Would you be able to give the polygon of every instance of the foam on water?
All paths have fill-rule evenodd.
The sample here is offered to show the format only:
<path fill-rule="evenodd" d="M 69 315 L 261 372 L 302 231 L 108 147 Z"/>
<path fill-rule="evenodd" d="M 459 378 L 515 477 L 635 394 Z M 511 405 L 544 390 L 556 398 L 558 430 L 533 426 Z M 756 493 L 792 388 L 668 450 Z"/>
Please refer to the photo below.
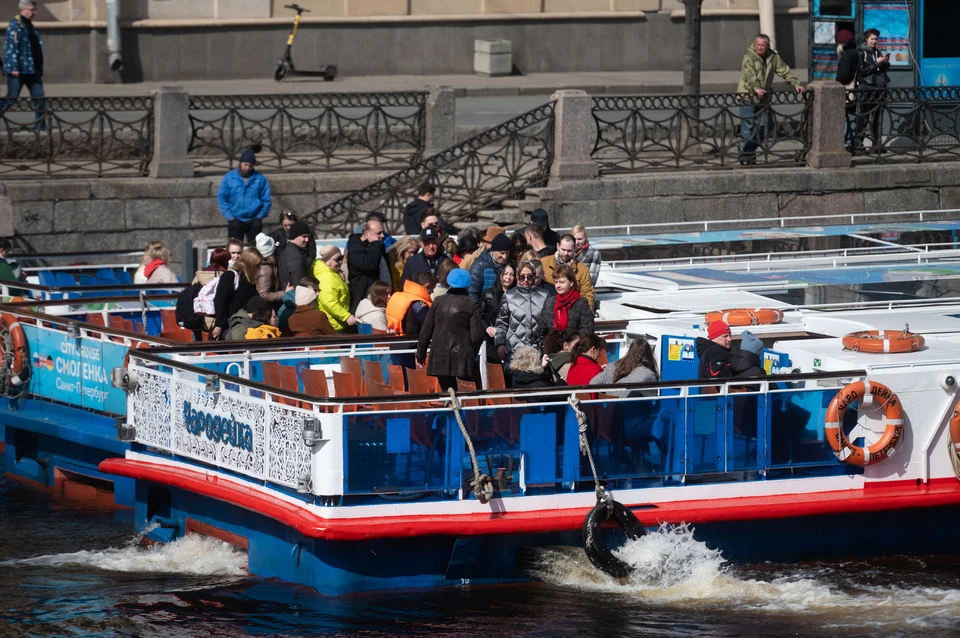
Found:
<path fill-rule="evenodd" d="M 247 572 L 247 554 L 237 551 L 230 545 L 220 540 L 191 533 L 168 544 L 143 547 L 132 545 L 125 547 L 42 556 L 0 563 L 13 566 L 22 565 L 49 567 L 89 567 L 103 570 L 136 573 L 168 573 L 194 575 L 227 576 L 245 576 Z"/>
<path fill-rule="evenodd" d="M 663 527 L 614 551 L 615 555 L 636 569 L 627 580 L 617 580 L 594 568 L 582 550 L 572 551 L 552 550 L 544 553 L 539 576 L 548 582 L 569 587 L 635 596 L 650 605 L 685 608 L 735 609 L 756 612 L 786 613 L 818 617 L 819 622 L 838 627 L 946 627 L 957 623 L 956 610 L 960 604 L 960 590 L 935 587 L 901 587 L 868 585 L 851 580 L 832 582 L 819 578 L 816 570 L 795 569 L 791 574 L 766 580 L 738 577 L 719 552 L 694 539 L 692 530 L 685 527 Z"/>

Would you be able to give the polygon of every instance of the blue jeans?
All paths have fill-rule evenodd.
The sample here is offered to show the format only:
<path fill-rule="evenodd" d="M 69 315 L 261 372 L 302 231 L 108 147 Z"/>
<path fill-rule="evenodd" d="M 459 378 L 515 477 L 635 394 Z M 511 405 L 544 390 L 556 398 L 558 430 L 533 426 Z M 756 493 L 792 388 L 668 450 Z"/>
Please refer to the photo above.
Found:
<path fill-rule="evenodd" d="M 740 145 L 741 155 L 754 155 L 757 148 L 764 140 L 768 132 L 773 125 L 773 117 L 769 109 L 763 106 L 749 105 L 742 105 L 740 109 L 741 125 L 741 136 L 743 140 Z"/>
<path fill-rule="evenodd" d="M 38 130 L 45 130 L 46 126 L 44 122 L 45 108 L 44 94 L 42 80 L 41 76 L 34 74 L 22 74 L 17 77 L 7 74 L 7 99 L 0 102 L 1 108 L 6 109 L 8 105 L 8 101 L 17 98 L 20 94 L 25 85 L 28 88 L 30 95 L 34 98 L 33 103 L 36 114 L 36 119 L 34 123 L 34 128 Z"/>

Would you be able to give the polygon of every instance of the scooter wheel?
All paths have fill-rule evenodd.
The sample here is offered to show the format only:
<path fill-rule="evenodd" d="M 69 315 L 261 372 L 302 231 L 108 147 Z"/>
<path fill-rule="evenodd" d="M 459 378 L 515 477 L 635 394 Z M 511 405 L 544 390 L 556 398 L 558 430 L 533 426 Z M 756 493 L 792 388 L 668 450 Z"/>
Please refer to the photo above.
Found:
<path fill-rule="evenodd" d="M 335 79 L 336 75 L 335 73 L 328 73 L 323 76 L 324 81 L 328 81 L 326 82 L 332 81 Z"/>
<path fill-rule="evenodd" d="M 284 61 L 280 61 L 275 70 L 274 77 L 275 81 L 280 82 L 288 75 L 289 71 L 289 65 Z"/>

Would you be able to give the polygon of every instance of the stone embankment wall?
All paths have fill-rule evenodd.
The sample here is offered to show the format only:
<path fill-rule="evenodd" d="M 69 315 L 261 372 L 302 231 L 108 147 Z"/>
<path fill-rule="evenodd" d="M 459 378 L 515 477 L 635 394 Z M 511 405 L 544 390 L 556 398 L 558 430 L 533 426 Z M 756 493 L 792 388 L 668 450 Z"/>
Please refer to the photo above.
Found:
<path fill-rule="evenodd" d="M 808 217 L 960 208 L 960 163 L 932 163 L 921 165 L 862 166 L 838 169 L 817 169 L 807 168 L 699 171 L 687 173 L 618 175 L 589 180 L 569 181 L 540 191 L 542 206 L 552 213 L 551 224 L 556 227 L 567 227 L 580 223 L 596 226 L 650 223 L 695 222 L 725 219 L 757 220 L 767 218 Z M 785 220 L 789 226 L 806 226 L 812 222 L 801 220 Z M 827 223 L 833 224 L 851 223 L 838 218 Z M 765 227 L 776 226 L 775 222 L 760 224 Z M 868 217 L 856 223 L 873 221 Z"/>
<path fill-rule="evenodd" d="M 182 242 L 187 239 L 226 239 L 226 223 L 218 209 L 216 197 L 221 178 L 217 176 L 161 180 L 148 178 L 64 180 L 24 180 L 0 182 L 0 208 L 12 207 L 16 249 L 26 252 L 84 252 L 118 250 L 139 250 L 152 240 L 162 241 L 171 249 L 174 263 L 180 264 Z M 357 172 L 332 175 L 316 174 L 270 175 L 273 203 L 267 229 L 274 228 L 279 224 L 279 212 L 289 207 L 301 214 L 312 211 L 384 177 L 385 173 Z"/>

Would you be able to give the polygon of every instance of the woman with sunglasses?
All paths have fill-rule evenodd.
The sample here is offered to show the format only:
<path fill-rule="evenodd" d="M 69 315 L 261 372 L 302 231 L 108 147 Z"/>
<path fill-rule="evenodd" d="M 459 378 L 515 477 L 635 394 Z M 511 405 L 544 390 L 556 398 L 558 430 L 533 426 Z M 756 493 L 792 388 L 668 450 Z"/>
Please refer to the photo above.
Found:
<path fill-rule="evenodd" d="M 318 297 L 319 308 L 326 313 L 332 326 L 340 333 L 356 333 L 357 318 L 349 311 L 351 299 L 349 288 L 341 273 L 343 258 L 340 248 L 333 245 L 328 245 L 321 248 L 320 257 L 313 263 L 313 274 L 319 282 L 320 290 Z"/>
<path fill-rule="evenodd" d="M 487 361 L 491 363 L 501 363 L 497 353 L 496 345 L 494 340 L 496 320 L 502 303 L 504 294 L 516 285 L 516 265 L 512 262 L 507 262 L 502 267 L 497 282 L 491 287 L 483 291 L 480 300 L 480 311 L 487 337 Z"/>
<path fill-rule="evenodd" d="M 542 320 L 544 308 L 550 299 L 545 289 L 536 286 L 536 268 L 529 262 L 522 262 L 517 271 L 517 287 L 505 292 L 495 325 L 495 343 L 497 347 L 497 353 L 501 361 L 508 362 L 510 352 L 523 345 L 540 348 L 540 342 L 546 331 Z"/>

